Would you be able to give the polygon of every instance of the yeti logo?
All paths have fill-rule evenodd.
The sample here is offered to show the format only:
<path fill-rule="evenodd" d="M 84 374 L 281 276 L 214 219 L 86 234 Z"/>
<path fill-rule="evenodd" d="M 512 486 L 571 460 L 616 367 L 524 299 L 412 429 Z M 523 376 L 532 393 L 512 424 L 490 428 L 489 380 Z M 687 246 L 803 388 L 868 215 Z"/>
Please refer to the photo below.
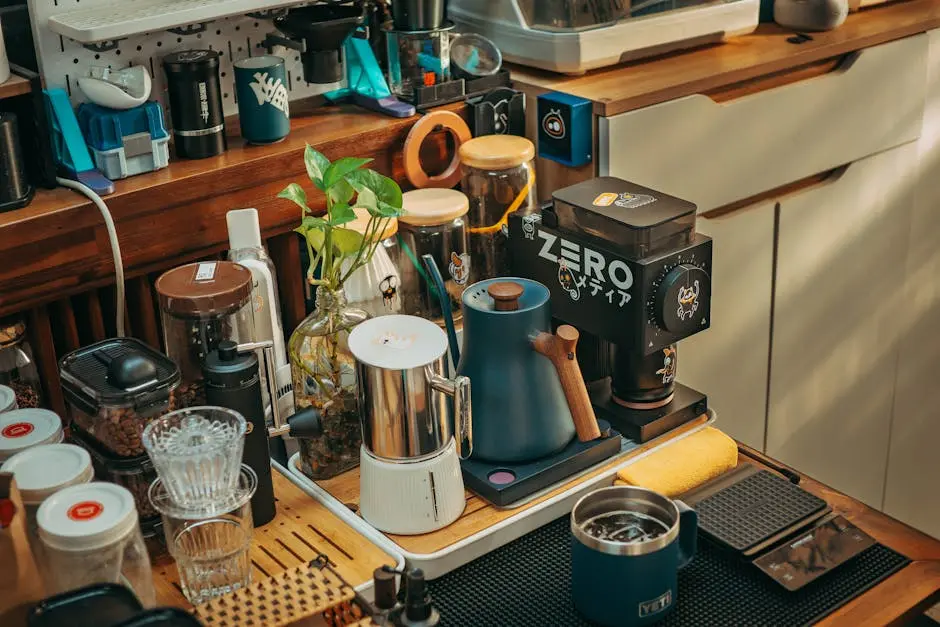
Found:
<path fill-rule="evenodd" d="M 677 302 L 678 300 L 677 316 L 680 320 L 684 321 L 691 318 L 695 313 L 699 307 L 698 296 L 700 291 L 699 282 L 696 279 L 691 287 L 679 287 Z"/>

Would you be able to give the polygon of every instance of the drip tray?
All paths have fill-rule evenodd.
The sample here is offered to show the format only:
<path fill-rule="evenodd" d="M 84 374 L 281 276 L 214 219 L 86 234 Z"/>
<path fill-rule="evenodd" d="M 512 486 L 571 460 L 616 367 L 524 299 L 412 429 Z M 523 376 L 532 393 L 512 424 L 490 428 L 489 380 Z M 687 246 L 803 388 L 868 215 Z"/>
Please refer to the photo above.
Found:
<path fill-rule="evenodd" d="M 508 507 L 541 490 L 560 482 L 564 479 L 620 453 L 622 440 L 620 433 L 612 429 L 609 423 L 599 419 L 598 424 L 603 435 L 600 439 L 582 443 L 575 438 L 566 448 L 555 454 L 531 462 L 515 464 L 505 464 L 468 459 L 461 462 L 462 472 L 465 486 L 486 500 L 499 507 Z"/>

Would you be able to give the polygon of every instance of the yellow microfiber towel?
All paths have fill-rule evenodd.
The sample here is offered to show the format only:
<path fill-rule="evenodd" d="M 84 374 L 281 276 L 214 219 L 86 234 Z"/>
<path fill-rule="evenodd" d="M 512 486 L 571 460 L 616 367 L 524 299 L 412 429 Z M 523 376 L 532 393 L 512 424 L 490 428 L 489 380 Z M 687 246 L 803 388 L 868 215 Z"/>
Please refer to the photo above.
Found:
<path fill-rule="evenodd" d="M 615 484 L 627 484 L 646 488 L 672 498 L 691 490 L 735 467 L 738 455 L 737 446 L 733 439 L 719 430 L 710 426 L 676 441 L 668 444 L 619 471 Z"/>

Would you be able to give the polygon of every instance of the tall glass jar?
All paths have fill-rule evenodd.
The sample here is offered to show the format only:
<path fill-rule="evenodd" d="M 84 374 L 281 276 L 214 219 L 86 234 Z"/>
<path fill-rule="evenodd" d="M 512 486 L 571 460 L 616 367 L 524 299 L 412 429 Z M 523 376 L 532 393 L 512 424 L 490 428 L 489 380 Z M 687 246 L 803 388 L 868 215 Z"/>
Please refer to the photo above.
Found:
<path fill-rule="evenodd" d="M 249 270 L 238 264 L 224 261 L 187 264 L 170 270 L 160 276 L 155 285 L 159 298 L 162 315 L 165 354 L 180 367 L 181 383 L 174 393 L 174 407 L 178 409 L 206 405 L 202 370 L 205 358 L 223 339 L 241 343 L 254 341 L 254 316 L 250 301 L 252 293 L 252 276 Z"/>
<path fill-rule="evenodd" d="M 291 365 L 295 405 L 298 411 L 312 406 L 320 412 L 323 432 L 318 438 L 298 438 L 302 471 L 312 479 L 329 479 L 358 465 L 361 440 L 361 432 L 358 408 L 358 384 L 354 358 L 348 348 L 348 336 L 352 329 L 369 317 L 365 310 L 349 307 L 343 290 L 332 291 L 322 286 L 317 289 L 316 307 L 313 313 L 301 322 L 291 336 L 288 347 Z"/>
<path fill-rule="evenodd" d="M 470 199 L 468 218 L 470 237 L 471 259 L 477 281 L 510 275 L 508 232 L 508 216 L 516 212 L 526 215 L 538 212 L 537 191 L 535 186 L 534 145 L 526 138 L 508 135 L 491 135 L 475 138 L 461 145 L 459 152 L 462 168 L 462 190 Z"/>
<path fill-rule="evenodd" d="M 42 404 L 42 394 L 39 376 L 30 345 L 26 338 L 26 324 L 18 318 L 0 319 L 0 383 L 14 390 L 17 408 L 36 408 Z"/>

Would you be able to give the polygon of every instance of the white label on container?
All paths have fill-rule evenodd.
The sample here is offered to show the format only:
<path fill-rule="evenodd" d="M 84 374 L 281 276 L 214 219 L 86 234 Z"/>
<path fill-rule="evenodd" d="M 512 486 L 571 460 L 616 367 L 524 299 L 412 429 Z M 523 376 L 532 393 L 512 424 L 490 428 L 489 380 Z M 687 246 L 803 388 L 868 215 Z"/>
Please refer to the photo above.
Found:
<path fill-rule="evenodd" d="M 199 263 L 195 277 L 195 281 L 200 282 L 210 281 L 213 280 L 216 271 L 217 263 L 215 262 L 211 262 L 207 263 Z"/>

